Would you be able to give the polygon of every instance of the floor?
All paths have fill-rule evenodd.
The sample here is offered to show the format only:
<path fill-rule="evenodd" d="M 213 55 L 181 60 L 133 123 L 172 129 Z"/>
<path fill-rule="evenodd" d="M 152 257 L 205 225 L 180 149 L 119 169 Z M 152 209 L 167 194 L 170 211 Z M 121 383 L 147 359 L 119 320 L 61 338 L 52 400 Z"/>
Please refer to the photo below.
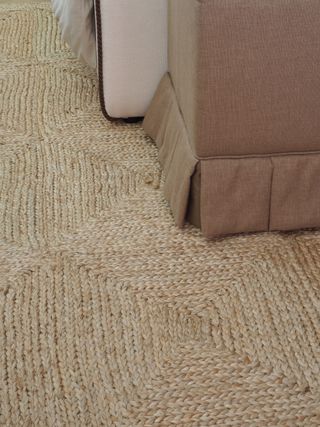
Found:
<path fill-rule="evenodd" d="M 10 0 L 0 10 L 0 386 L 0 426 L 82 426 L 101 425 L 111 427 L 233 426 L 242 427 L 278 426 L 319 427 L 320 387 L 319 362 L 320 320 L 319 313 L 320 269 L 320 232 L 308 231 L 296 233 L 260 233 L 207 241 L 195 227 L 177 228 L 163 194 L 163 176 L 158 160 L 158 150 L 139 124 L 109 123 L 100 111 L 96 73 L 79 62 L 61 40 L 59 28 L 48 4 L 22 1 L 23 7 Z"/>

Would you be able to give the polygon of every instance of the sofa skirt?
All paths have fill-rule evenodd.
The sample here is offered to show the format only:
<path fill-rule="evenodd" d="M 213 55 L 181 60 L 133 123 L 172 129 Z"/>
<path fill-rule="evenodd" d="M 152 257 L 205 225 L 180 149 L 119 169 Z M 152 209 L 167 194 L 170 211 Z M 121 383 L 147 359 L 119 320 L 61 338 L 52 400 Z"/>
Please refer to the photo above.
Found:
<path fill-rule="evenodd" d="M 199 227 L 207 238 L 236 233 L 264 231 L 291 230 L 320 227 L 320 152 L 279 153 L 275 154 L 226 157 L 200 158 L 196 157 L 191 148 L 189 137 L 178 104 L 169 74 L 165 74 L 160 84 L 144 121 L 144 129 L 156 143 L 159 149 L 159 158 L 164 170 L 165 178 L 164 192 L 172 210 L 177 225 L 182 227 L 187 220 Z"/>

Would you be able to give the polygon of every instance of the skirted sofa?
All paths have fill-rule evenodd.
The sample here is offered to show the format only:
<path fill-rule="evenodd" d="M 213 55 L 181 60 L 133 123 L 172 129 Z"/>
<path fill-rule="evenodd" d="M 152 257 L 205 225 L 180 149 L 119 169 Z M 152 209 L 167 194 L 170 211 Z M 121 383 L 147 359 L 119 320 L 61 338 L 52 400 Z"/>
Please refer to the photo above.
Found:
<path fill-rule="evenodd" d="M 97 60 L 102 110 L 108 119 L 145 116 L 143 125 L 147 133 L 156 141 L 166 180 L 164 190 L 177 224 L 182 227 L 187 220 L 199 227 L 207 238 L 233 233 L 274 230 L 287 230 L 320 227 L 320 0 L 93 0 L 52 0 L 67 39 L 81 57 L 94 65 L 95 57 L 91 57 L 92 36 L 96 37 Z M 81 27 L 88 43 L 79 43 Z M 96 28 L 92 28 L 93 16 L 94 4 Z"/>
<path fill-rule="evenodd" d="M 207 238 L 233 233 L 274 230 L 288 230 L 320 226 L 320 0 L 169 0 L 169 71 L 162 79 L 144 121 L 144 129 L 156 142 L 166 178 L 165 191 L 177 224 L 181 226 L 187 221 L 199 226 Z"/>

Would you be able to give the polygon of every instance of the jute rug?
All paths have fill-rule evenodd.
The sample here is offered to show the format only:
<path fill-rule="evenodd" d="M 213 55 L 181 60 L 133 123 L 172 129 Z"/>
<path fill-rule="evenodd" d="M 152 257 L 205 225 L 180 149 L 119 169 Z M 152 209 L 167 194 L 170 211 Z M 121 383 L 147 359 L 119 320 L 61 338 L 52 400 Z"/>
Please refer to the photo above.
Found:
<path fill-rule="evenodd" d="M 0 5 L 0 281 L 0 424 L 7 426 L 240 426 L 320 426 L 319 318 L 320 258 L 320 233 L 312 231 L 231 237 L 209 242 L 194 228 L 176 229 L 162 193 L 162 179 L 155 146 L 145 135 L 140 125 L 109 124 L 99 110 L 96 75 L 76 60 L 62 42 L 48 3 L 12 1 Z"/>

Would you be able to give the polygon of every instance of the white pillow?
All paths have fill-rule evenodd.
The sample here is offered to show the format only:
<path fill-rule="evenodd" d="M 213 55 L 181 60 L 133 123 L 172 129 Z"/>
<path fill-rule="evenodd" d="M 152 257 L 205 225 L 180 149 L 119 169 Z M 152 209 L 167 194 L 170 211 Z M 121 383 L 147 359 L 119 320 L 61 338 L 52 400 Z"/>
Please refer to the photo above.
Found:
<path fill-rule="evenodd" d="M 93 0 L 51 0 L 54 12 L 58 19 L 62 32 L 62 36 L 77 56 L 80 59 L 84 61 L 94 68 L 96 67 L 96 53 L 95 30 Z"/>

